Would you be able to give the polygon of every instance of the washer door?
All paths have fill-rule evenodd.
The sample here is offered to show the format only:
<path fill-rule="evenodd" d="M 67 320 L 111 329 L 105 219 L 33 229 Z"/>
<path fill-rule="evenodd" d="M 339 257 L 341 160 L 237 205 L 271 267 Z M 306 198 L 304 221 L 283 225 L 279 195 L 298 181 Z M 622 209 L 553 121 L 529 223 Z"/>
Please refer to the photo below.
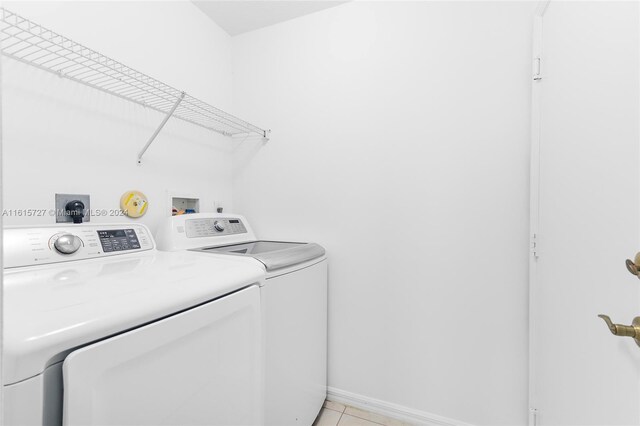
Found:
<path fill-rule="evenodd" d="M 249 425 L 262 424 L 262 363 L 260 315 L 260 295 L 257 285 L 154 323 L 80 349 L 70 354 L 63 364 L 64 391 L 63 421 L 65 425 Z"/>

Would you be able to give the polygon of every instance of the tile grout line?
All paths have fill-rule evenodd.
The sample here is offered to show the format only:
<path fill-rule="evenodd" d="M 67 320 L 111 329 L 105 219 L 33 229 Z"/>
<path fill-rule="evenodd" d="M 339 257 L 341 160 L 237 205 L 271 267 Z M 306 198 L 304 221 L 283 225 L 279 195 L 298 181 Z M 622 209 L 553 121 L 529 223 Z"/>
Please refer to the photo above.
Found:
<path fill-rule="evenodd" d="M 342 411 L 335 410 L 331 408 L 323 406 L 323 409 L 326 409 L 332 411 L 338 412 L 341 414 L 335 426 L 339 426 L 340 422 L 346 411 L 349 408 L 357 408 L 344 404 L 339 404 L 344 406 Z M 348 415 L 365 421 L 373 424 L 381 426 L 385 426 L 384 423 L 380 423 L 376 421 L 371 420 L 361 416 L 355 413 L 349 413 Z M 367 410 L 363 410 L 361 411 L 365 411 Z M 372 413 L 370 414 L 374 414 L 376 413 Z M 393 419 L 391 420 L 395 420 L 397 419 Z M 369 413 L 371 412 L 366 412 Z"/>
<path fill-rule="evenodd" d="M 362 420 L 364 420 L 371 423 L 382 426 L 386 426 L 382 423 L 379 423 L 370 419 L 367 419 L 363 417 L 358 416 L 354 414 L 349 414 L 350 416 L 358 418 Z"/>
<path fill-rule="evenodd" d="M 377 425 L 384 426 L 386 426 L 382 423 L 380 423 L 360 416 L 354 413 L 349 413 L 348 415 L 364 420 Z M 355 407 L 345 405 L 345 409 L 343 410 L 343 414 L 346 413 L 346 409 L 350 407 L 353 408 L 357 408 Z M 377 414 L 375 413 L 369 412 L 365 410 L 361 410 L 371 414 Z M 395 420 L 397 419 L 392 419 Z"/>
<path fill-rule="evenodd" d="M 358 418 L 367 422 L 377 425 L 382 426 L 386 426 L 382 423 L 379 423 L 375 421 L 361 417 L 353 413 L 349 413 L 351 414 L 347 414 L 348 415 L 352 417 Z M 343 416 L 345 414 L 346 414 L 346 408 L 342 413 L 338 423 L 339 425 L 339 422 Z"/>

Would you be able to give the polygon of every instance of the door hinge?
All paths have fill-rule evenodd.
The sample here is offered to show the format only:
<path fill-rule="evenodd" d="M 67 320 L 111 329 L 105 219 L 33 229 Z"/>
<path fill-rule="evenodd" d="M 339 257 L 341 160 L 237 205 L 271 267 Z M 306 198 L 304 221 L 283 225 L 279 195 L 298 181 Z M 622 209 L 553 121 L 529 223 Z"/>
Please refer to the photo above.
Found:
<path fill-rule="evenodd" d="M 535 232 L 531 237 L 531 244 L 530 242 L 531 253 L 533 256 L 536 260 L 539 256 L 539 247 L 538 236 Z"/>
<path fill-rule="evenodd" d="M 533 65 L 533 81 L 537 81 L 542 79 L 541 70 L 541 57 L 539 56 L 534 58 Z"/>
<path fill-rule="evenodd" d="M 530 408 L 529 411 L 529 426 L 537 426 L 537 424 L 538 410 L 535 408 Z"/>

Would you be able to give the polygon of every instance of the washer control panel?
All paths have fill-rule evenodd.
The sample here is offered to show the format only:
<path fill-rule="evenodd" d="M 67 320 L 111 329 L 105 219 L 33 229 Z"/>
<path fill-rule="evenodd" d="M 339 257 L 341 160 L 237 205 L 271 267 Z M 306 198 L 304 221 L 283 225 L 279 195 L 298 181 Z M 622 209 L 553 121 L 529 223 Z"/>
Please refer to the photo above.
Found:
<path fill-rule="evenodd" d="M 8 268 L 95 258 L 150 250 L 154 248 L 154 242 L 148 229 L 142 225 L 109 225 L 81 224 L 83 225 L 52 226 L 33 228 L 16 227 L 4 229 L 4 267 Z"/>
<path fill-rule="evenodd" d="M 248 232 L 245 226 L 239 218 L 197 218 L 195 219 L 189 219 L 185 220 L 185 231 L 187 238 L 196 238 L 240 234 Z"/>

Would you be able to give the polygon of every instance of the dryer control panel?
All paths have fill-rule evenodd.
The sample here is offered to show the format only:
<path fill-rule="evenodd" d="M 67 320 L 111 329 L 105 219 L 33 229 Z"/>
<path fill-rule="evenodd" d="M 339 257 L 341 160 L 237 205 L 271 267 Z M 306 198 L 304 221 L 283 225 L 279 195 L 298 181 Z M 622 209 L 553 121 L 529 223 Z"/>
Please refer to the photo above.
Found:
<path fill-rule="evenodd" d="M 140 241 L 135 229 L 110 229 L 108 230 L 98 230 L 97 232 L 102 248 L 105 253 L 110 252 L 115 252 L 129 250 L 141 249 Z"/>
<path fill-rule="evenodd" d="M 3 241 L 4 251 L 4 267 L 9 268 L 96 258 L 144 251 L 154 249 L 154 242 L 148 229 L 142 225 L 134 225 L 122 224 L 110 225 L 83 224 L 62 226 L 58 225 L 33 228 L 17 227 L 5 228 Z"/>

